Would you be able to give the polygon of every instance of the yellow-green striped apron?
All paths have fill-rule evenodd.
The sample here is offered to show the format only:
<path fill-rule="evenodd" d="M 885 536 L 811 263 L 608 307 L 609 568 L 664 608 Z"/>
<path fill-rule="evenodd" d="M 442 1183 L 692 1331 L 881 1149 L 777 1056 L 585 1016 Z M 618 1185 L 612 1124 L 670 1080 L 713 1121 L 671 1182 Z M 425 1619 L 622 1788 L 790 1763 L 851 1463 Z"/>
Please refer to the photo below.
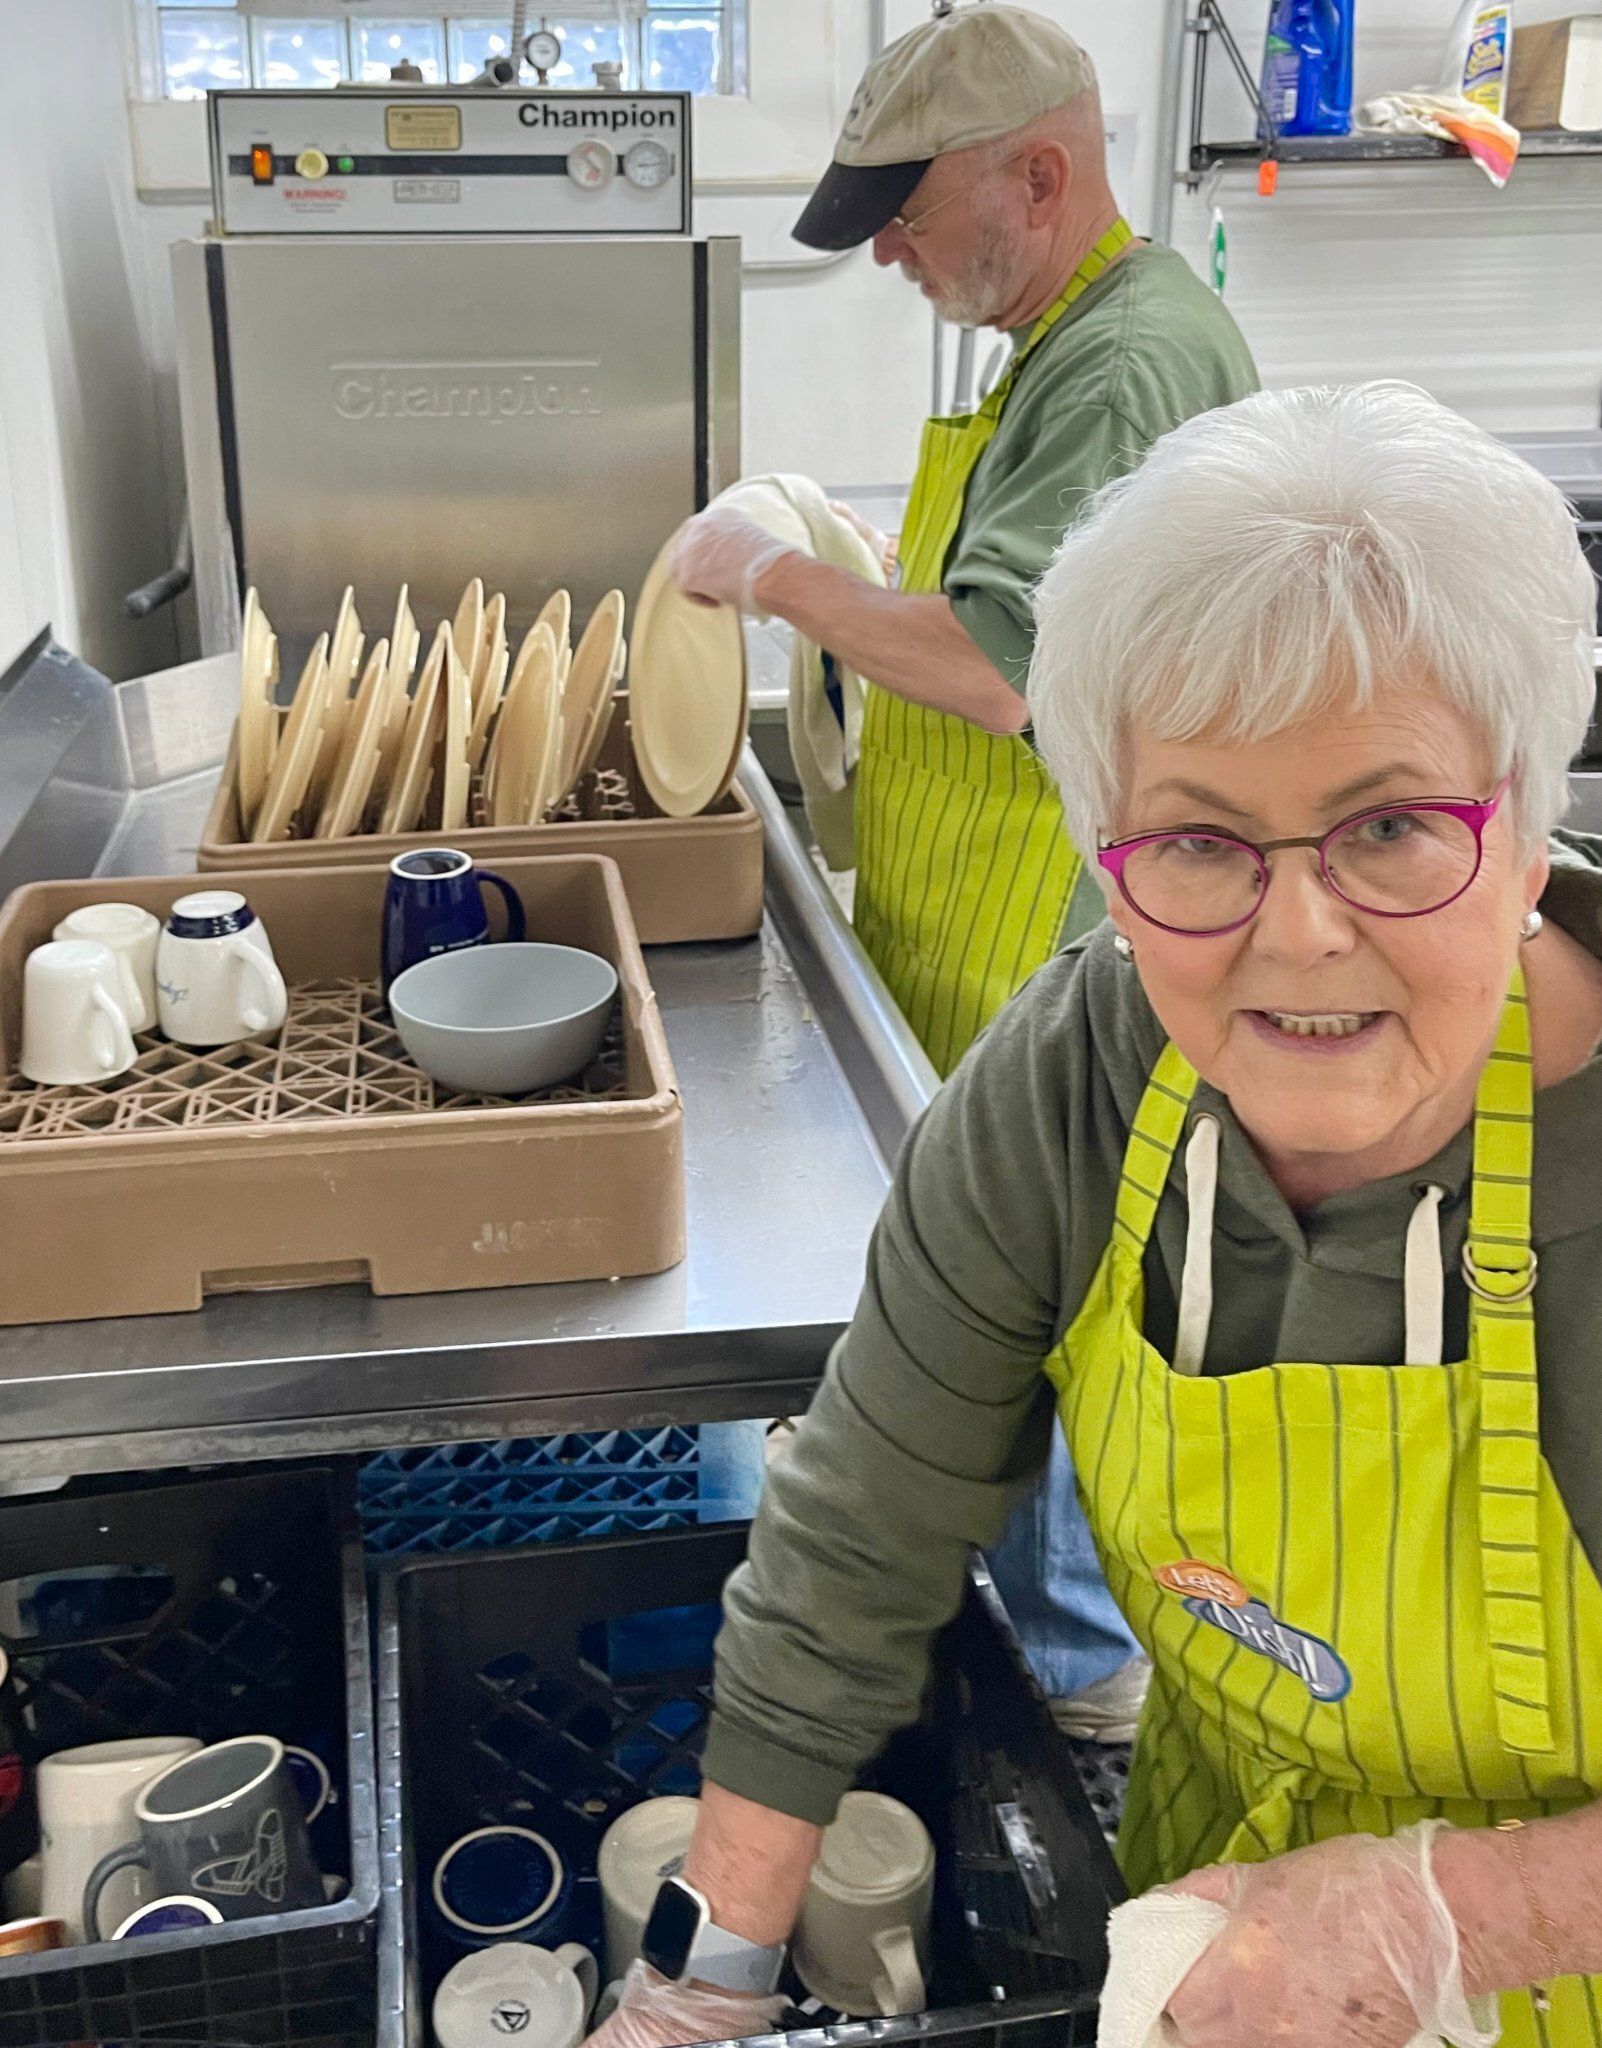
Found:
<path fill-rule="evenodd" d="M 1540 1450 L 1530 1218 L 1534 1091 L 1523 983 L 1516 981 L 1478 1092 L 1466 1273 L 1472 1287 L 1467 1359 L 1387 1366 L 1280 1363 L 1221 1376 L 1200 1375 L 1206 1335 L 1182 1295 L 1175 1369 L 1143 1337 L 1143 1258 L 1198 1081 L 1172 1045 L 1159 1058 L 1130 1133 L 1111 1238 L 1082 1309 L 1048 1366 L 1109 1585 L 1156 1665 L 1119 1845 L 1126 1876 L 1137 1890 L 1219 1860 L 1253 1861 L 1346 1832 L 1388 1833 L 1429 1816 L 1467 1827 L 1566 1811 L 1602 1793 L 1602 1594 Z M 1602 2041 L 1602 1979 L 1554 1983 L 1547 2013 L 1525 1991 L 1503 1999 L 1504 2039 L 1514 2048 L 1596 2048 Z M 1198 1178 L 1193 1130 L 1184 1180 L 1194 1220 Z M 1431 1255 L 1439 1277 L 1439 1229 L 1430 1207 Z"/>
<path fill-rule="evenodd" d="M 915 704 L 870 684 L 866 691 L 855 809 L 857 868 L 854 920 L 862 941 L 939 1073 L 948 1073 L 986 1022 L 1074 930 L 1068 911 L 1083 865 L 1066 834 L 1057 789 L 1032 745 L 1022 735 L 993 735 L 966 720 Z M 1095 246 L 1018 350 L 1006 374 L 974 413 L 927 421 L 900 543 L 901 589 L 909 593 L 939 593 L 947 557 L 960 529 L 970 480 L 995 432 L 1020 370 L 1056 323 L 1133 239 L 1121 218 Z M 1101 892 L 1086 875 L 1086 928 L 1103 914 Z"/>

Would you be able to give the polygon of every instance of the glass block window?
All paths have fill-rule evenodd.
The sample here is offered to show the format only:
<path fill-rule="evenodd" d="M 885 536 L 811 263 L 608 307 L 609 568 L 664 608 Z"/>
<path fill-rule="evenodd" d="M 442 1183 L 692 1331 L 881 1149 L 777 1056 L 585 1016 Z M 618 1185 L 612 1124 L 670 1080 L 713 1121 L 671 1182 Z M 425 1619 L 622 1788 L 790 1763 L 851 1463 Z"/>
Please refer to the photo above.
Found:
<path fill-rule="evenodd" d="M 378 18 L 296 14 L 291 4 L 272 14 L 242 14 L 233 0 L 136 0 L 136 5 L 154 11 L 161 87 L 168 98 L 199 99 L 211 88 L 248 86 L 301 89 L 333 86 L 345 81 L 384 83 L 397 63 L 416 65 L 426 83 L 470 81 L 493 59 L 510 54 L 511 13 L 414 10 Z M 563 39 L 563 60 L 549 80 L 555 86 L 590 86 L 595 62 L 621 63 L 625 88 L 687 91 L 705 95 L 742 89 L 746 0 L 570 0 L 571 12 L 528 10 L 527 30 L 548 26 Z"/>

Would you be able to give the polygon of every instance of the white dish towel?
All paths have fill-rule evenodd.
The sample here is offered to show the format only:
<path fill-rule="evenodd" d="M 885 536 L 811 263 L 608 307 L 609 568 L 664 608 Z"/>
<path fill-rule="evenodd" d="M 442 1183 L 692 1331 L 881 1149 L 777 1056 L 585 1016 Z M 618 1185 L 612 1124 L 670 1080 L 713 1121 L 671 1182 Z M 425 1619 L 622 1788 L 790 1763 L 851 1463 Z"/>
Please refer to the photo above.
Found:
<path fill-rule="evenodd" d="M 1180 2035 L 1164 2014 L 1168 2001 L 1225 1925 L 1228 1917 L 1224 1909 L 1204 1899 L 1154 1892 L 1114 1909 L 1109 1921 L 1109 1967 L 1101 1998 L 1097 2048 L 1176 2048 Z M 1410 2048 L 1440 2048 L 1438 2038 L 1422 2033 L 1415 2037 Z"/>

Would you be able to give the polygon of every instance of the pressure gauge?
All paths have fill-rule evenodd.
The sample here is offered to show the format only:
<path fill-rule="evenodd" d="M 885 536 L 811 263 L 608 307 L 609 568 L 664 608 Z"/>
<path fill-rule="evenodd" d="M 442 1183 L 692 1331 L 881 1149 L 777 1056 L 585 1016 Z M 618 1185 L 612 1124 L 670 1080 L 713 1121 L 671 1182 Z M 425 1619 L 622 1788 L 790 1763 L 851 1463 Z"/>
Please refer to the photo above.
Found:
<path fill-rule="evenodd" d="M 560 36 L 548 28 L 540 28 L 527 36 L 524 46 L 525 59 L 537 73 L 547 74 L 558 67 L 562 59 L 563 47 Z"/>
<path fill-rule="evenodd" d="M 596 138 L 589 138 L 577 144 L 570 152 L 567 159 L 567 170 L 570 178 L 581 190 L 594 192 L 604 189 L 616 175 L 617 157 L 608 143 Z"/>
<path fill-rule="evenodd" d="M 649 138 L 638 141 L 627 150 L 622 160 L 622 168 L 629 183 L 643 191 L 655 191 L 664 186 L 673 174 L 674 156 L 662 142 Z"/>

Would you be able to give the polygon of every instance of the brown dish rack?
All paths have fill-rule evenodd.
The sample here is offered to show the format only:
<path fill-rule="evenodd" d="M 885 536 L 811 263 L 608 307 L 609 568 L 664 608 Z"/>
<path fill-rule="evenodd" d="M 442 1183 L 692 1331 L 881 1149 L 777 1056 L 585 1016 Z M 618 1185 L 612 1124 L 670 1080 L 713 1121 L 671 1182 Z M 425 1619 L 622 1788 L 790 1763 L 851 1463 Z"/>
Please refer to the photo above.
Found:
<path fill-rule="evenodd" d="M 653 1274 L 679 1262 L 685 1245 L 682 1109 L 667 1044 L 616 865 L 594 854 L 496 861 L 525 904 L 529 938 L 581 947 L 609 959 L 620 975 L 619 1005 L 599 1061 L 571 1087 L 511 1102 L 439 1091 L 405 1056 L 381 998 L 378 951 L 386 873 L 382 867 L 222 871 L 208 880 L 244 892 L 267 928 L 291 994 L 291 1015 L 278 1036 L 198 1053 L 145 1033 L 131 1071 L 97 1087 L 39 1087 L 15 1075 L 24 959 L 71 910 L 95 901 L 130 901 L 164 917 L 195 877 L 43 883 L 16 891 L 0 913 L 0 1325 L 196 1309 L 210 1292 L 359 1281 L 386 1295 Z"/>
<path fill-rule="evenodd" d="M 243 840 L 236 783 L 237 733 L 199 842 L 197 866 L 204 872 L 383 864 L 419 846 L 457 845 L 488 867 L 533 854 L 601 854 L 616 860 L 642 944 L 722 940 L 749 936 L 760 928 L 763 902 L 763 833 L 760 818 L 737 781 L 708 813 L 688 819 L 668 818 L 655 809 L 634 768 L 625 697 L 620 697 L 597 767 L 551 821 L 538 826 L 496 827 L 478 823 L 453 832 L 435 830 L 392 835 L 366 834 L 331 840 L 298 838 L 258 845 Z M 482 818 L 482 798 L 475 779 L 472 815 Z"/>

